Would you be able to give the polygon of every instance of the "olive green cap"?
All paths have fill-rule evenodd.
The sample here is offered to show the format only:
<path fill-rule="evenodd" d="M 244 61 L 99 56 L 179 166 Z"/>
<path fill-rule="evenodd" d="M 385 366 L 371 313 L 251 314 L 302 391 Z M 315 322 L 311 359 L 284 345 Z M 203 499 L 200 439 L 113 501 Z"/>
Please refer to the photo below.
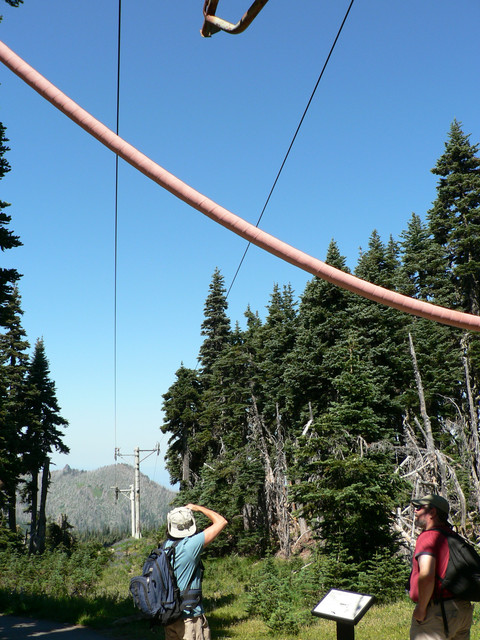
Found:
<path fill-rule="evenodd" d="M 429 506 L 434 507 L 438 510 L 441 511 L 447 515 L 449 514 L 449 504 L 447 500 L 441 496 L 436 494 L 429 494 L 423 497 L 415 499 L 411 501 L 413 505 L 417 507 L 424 506 Z"/>

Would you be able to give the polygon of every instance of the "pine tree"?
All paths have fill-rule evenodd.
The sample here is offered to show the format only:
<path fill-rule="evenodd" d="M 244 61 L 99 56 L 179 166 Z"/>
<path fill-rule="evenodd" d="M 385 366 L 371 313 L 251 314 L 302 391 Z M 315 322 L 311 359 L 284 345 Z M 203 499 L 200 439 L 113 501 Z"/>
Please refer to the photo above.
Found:
<path fill-rule="evenodd" d="M 0 406 L 1 410 L 0 419 L 2 425 L 1 434 L 0 453 L 5 499 L 8 509 L 8 519 L 9 527 L 12 531 L 16 531 L 16 489 L 22 471 L 20 461 L 21 423 L 21 401 L 28 361 L 26 335 L 21 325 L 21 316 L 23 312 L 20 305 L 20 296 L 16 287 L 5 310 L 6 333 L 0 335 L 0 377 L 1 391 Z"/>
<path fill-rule="evenodd" d="M 395 550 L 395 541 L 391 534 L 391 513 L 380 510 L 374 497 L 381 495 L 381 503 L 392 505 L 397 489 L 393 476 L 394 465 L 388 454 L 374 453 L 371 445 L 380 440 L 394 440 L 401 430 L 400 388 L 404 375 L 404 364 L 399 351 L 399 338 L 405 320 L 401 313 L 356 296 L 348 295 L 332 321 L 337 330 L 330 341 L 318 333 L 316 343 L 323 343 L 320 366 L 316 366 L 318 387 L 327 391 L 313 406 L 310 418 L 298 440 L 296 476 L 292 492 L 315 531 L 321 536 L 327 553 L 357 563 L 370 561 L 381 545 Z M 385 245 L 375 231 L 370 238 L 368 251 L 362 254 L 355 275 L 390 288 L 395 288 L 399 269 L 398 248 L 392 239 Z"/>
<path fill-rule="evenodd" d="M 203 460 L 198 456 L 196 440 L 200 431 L 199 416 L 201 409 L 201 401 L 202 391 L 198 373 L 194 370 L 185 368 L 182 364 L 176 373 L 176 379 L 169 389 L 163 396 L 163 409 L 165 416 L 165 422 L 161 429 L 163 433 L 170 433 L 169 446 L 166 456 L 166 467 L 170 474 L 171 483 L 180 483 L 180 491 L 191 487 L 199 476 L 200 470 Z"/>
<path fill-rule="evenodd" d="M 444 154 L 440 157 L 432 171 L 436 175 L 440 176 L 437 188 L 437 198 L 428 214 L 430 230 L 436 242 L 443 247 L 450 271 L 449 275 L 456 289 L 456 303 L 469 313 L 480 314 L 480 159 L 477 155 L 480 145 L 472 145 L 469 141 L 470 136 L 463 133 L 460 122 L 454 120 L 451 126 Z"/>
<path fill-rule="evenodd" d="M 363 298 L 355 297 L 350 308 L 350 329 L 359 348 L 356 354 L 374 387 L 370 408 L 375 416 L 375 427 L 370 430 L 367 440 L 393 439 L 401 432 L 402 414 L 400 396 L 409 372 L 408 352 L 405 347 L 406 333 L 405 329 L 410 317 L 394 309 L 377 304 Z M 391 240 L 385 246 L 375 230 L 370 237 L 368 252 L 362 253 L 354 273 L 359 277 L 394 291 L 401 280 L 401 275 L 398 245 Z"/>
<path fill-rule="evenodd" d="M 12 418 L 12 400 L 16 383 L 12 377 L 13 369 L 9 369 L 9 353 L 0 349 L 0 359 L 1 363 L 0 372 L 0 463 L 1 467 L 0 478 L 3 482 L 3 487 L 0 487 L 0 508 L 8 505 L 10 527 L 15 527 L 14 511 L 12 505 L 14 489 L 17 475 L 17 441 L 14 422 Z M 8 331 L 16 329 L 10 324 L 14 321 L 15 309 L 15 287 L 20 275 L 15 269 L 0 268 L 0 326 Z M 8 227 L 11 221 L 11 216 L 7 215 L 4 210 L 10 205 L 4 201 L 0 201 L 0 250 L 2 251 L 21 246 L 20 240 Z M 8 140 L 5 135 L 6 129 L 0 122 L 0 181 L 11 169 L 5 155 L 9 148 L 7 144 Z"/>
<path fill-rule="evenodd" d="M 198 450 L 204 461 L 217 459 L 225 447 L 225 434 L 229 431 L 231 410 L 227 400 L 229 379 L 233 378 L 229 370 L 235 366 L 235 360 L 228 355 L 231 347 L 237 348 L 233 343 L 230 321 L 226 313 L 228 307 L 223 277 L 217 267 L 214 272 L 204 307 L 204 320 L 201 327 L 201 334 L 206 337 L 200 348 L 199 359 L 201 366 L 200 376 L 203 392 L 202 412 L 199 419 L 202 429 L 196 439 Z"/>
<path fill-rule="evenodd" d="M 454 120 L 450 128 L 444 152 L 431 172 L 440 177 L 437 186 L 437 197 L 428 213 L 429 229 L 437 244 L 441 246 L 447 267 L 445 274 L 441 274 L 449 283 L 454 293 L 450 306 L 456 306 L 468 312 L 479 315 L 480 311 L 480 169 L 479 144 L 470 144 L 469 135 L 464 134 L 460 122 Z M 455 355 L 461 354 L 465 371 L 461 396 L 463 403 L 462 411 L 471 433 L 475 434 L 478 428 L 479 419 L 480 369 L 480 336 L 467 334 L 456 339 Z"/>
<path fill-rule="evenodd" d="M 401 270 L 400 291 L 409 296 L 444 306 L 453 305 L 454 297 L 454 291 L 453 286 L 447 275 L 449 267 L 443 248 L 433 238 L 427 225 L 422 222 L 419 216 L 413 213 L 406 230 L 401 235 Z"/>
<path fill-rule="evenodd" d="M 224 283 L 224 279 L 217 267 L 213 275 L 204 307 L 204 320 L 201 327 L 201 334 L 205 339 L 201 346 L 199 354 L 199 361 L 201 365 L 204 378 L 212 373 L 212 369 L 215 362 L 225 347 L 228 345 L 231 331 L 230 326 L 230 321 L 226 313 L 228 306 L 226 298 L 226 291 Z"/>
<path fill-rule="evenodd" d="M 291 353 L 294 347 L 297 333 L 298 315 L 293 291 L 290 285 L 284 286 L 282 291 L 276 283 L 267 308 L 268 313 L 261 333 L 262 345 L 259 363 L 262 369 L 264 406 L 267 414 L 274 418 L 279 406 L 285 422 L 290 387 L 285 379 L 285 369 L 291 357 Z"/>
<path fill-rule="evenodd" d="M 62 442 L 63 434 L 59 428 L 68 426 L 68 421 L 61 416 L 56 394 L 55 384 L 50 378 L 49 364 L 45 354 L 43 339 L 38 339 L 36 343 L 33 356 L 28 369 L 23 401 L 24 423 L 22 446 L 24 468 L 30 478 L 26 488 L 31 514 L 30 543 L 30 552 L 42 552 L 45 544 L 46 526 L 45 509 L 46 497 L 49 481 L 49 454 L 54 450 L 64 453 L 68 453 L 70 449 Z M 42 471 L 42 480 L 40 504 L 38 506 L 38 479 Z"/>
<path fill-rule="evenodd" d="M 6 309 L 15 284 L 21 276 L 15 269 L 0 268 L 0 326 L 5 326 L 7 319 L 7 313 Z M 10 204 L 0 200 L 0 248 L 2 251 L 23 245 L 19 239 L 8 227 L 11 221 L 11 216 L 7 215 L 4 211 Z M 9 172 L 11 168 L 5 157 L 5 153 L 10 150 L 6 144 L 8 140 L 5 135 L 6 130 L 2 123 L 0 123 L 0 180 Z"/>
<path fill-rule="evenodd" d="M 311 411 L 316 417 L 324 410 L 335 394 L 331 381 L 338 372 L 338 367 L 328 356 L 329 349 L 344 336 L 349 319 L 347 310 L 353 294 L 331 284 L 319 278 L 313 278 L 306 286 L 301 298 L 298 319 L 298 328 L 295 344 L 286 364 L 285 379 L 291 390 L 292 414 L 296 415 L 299 429 L 309 420 Z M 331 241 L 325 262 L 347 272 L 346 259 L 341 255 L 335 242 Z"/>

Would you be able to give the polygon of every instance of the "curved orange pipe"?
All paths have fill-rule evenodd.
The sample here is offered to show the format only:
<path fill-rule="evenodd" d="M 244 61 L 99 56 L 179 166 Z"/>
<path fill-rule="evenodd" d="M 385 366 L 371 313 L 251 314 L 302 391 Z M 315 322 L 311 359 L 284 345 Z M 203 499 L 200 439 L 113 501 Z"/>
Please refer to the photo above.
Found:
<path fill-rule="evenodd" d="M 480 317 L 431 304 L 389 290 L 365 281 L 331 266 L 289 245 L 249 223 L 216 203 L 189 186 L 157 164 L 113 132 L 69 98 L 16 54 L 0 40 L 0 60 L 17 75 L 62 112 L 115 153 L 155 182 L 189 205 L 223 226 L 257 246 L 302 269 L 331 283 L 376 302 L 418 316 L 452 326 L 473 331 L 480 331 Z"/>

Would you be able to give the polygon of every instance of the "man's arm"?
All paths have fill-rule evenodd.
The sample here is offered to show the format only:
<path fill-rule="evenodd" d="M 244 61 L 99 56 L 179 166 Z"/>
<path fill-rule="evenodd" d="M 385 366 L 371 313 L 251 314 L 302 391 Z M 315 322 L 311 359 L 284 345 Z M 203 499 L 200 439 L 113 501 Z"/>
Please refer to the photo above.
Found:
<path fill-rule="evenodd" d="M 224 517 L 212 510 L 202 506 L 192 504 L 188 504 L 185 506 L 193 511 L 202 513 L 211 520 L 212 524 L 205 529 L 204 532 L 205 539 L 204 546 L 206 546 L 212 542 L 220 533 L 228 523 Z"/>
<path fill-rule="evenodd" d="M 423 554 L 418 557 L 419 568 L 418 581 L 418 601 L 413 613 L 413 617 L 420 622 L 426 618 L 427 608 L 434 591 L 436 570 L 436 560 L 434 556 L 425 554 Z"/>

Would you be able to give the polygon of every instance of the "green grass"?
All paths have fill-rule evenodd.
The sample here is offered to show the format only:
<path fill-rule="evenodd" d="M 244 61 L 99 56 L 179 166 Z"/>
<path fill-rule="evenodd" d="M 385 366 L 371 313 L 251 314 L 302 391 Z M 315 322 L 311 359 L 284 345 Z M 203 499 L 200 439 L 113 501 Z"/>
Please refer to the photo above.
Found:
<path fill-rule="evenodd" d="M 119 639 L 132 640 L 164 640 L 163 630 L 151 631 L 148 622 L 140 619 L 131 601 L 128 590 L 130 578 L 140 572 L 142 563 L 148 552 L 156 543 L 151 539 L 137 541 L 129 540 L 110 548 L 111 561 L 104 569 L 99 580 L 80 594 L 71 593 L 67 595 L 58 593 L 30 594 L 25 590 L 12 591 L 12 585 L 0 574 L 0 610 L 5 613 L 37 617 L 85 625 Z M 319 591 L 312 594 L 312 601 L 306 601 L 296 613 L 305 621 L 296 632 L 272 631 L 261 618 L 248 614 L 251 581 L 253 575 L 262 575 L 268 561 L 254 561 L 246 558 L 232 557 L 223 559 L 208 558 L 205 562 L 204 597 L 206 609 L 214 640 L 336 640 L 336 622 L 315 618 L 310 612 L 324 594 Z M 388 605 L 374 605 L 355 628 L 355 640 L 403 640 L 407 639 L 413 605 L 405 596 L 396 603 Z M 480 608 L 477 604 L 471 640 L 480 640 Z"/>

